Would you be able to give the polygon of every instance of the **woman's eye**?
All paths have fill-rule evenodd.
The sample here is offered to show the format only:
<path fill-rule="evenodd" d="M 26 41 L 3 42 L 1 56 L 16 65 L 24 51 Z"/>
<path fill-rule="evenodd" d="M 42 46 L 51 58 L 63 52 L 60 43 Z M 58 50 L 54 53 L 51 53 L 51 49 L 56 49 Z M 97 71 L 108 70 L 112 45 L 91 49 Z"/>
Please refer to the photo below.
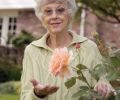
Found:
<path fill-rule="evenodd" d="M 46 15 L 51 14 L 52 10 L 46 10 L 45 9 L 44 14 L 48 14 Z"/>
<path fill-rule="evenodd" d="M 63 13 L 65 10 L 65 8 L 58 8 L 57 11 L 59 13 Z"/>

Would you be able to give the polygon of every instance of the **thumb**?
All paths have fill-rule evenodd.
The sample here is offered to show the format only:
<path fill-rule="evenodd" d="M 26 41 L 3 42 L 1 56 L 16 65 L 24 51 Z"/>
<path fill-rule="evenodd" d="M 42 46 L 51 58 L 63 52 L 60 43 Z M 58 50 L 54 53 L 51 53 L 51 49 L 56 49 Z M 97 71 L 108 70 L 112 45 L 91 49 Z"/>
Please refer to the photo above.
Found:
<path fill-rule="evenodd" d="M 37 80 L 33 79 L 29 81 L 34 85 L 32 86 L 35 86 L 39 84 L 39 82 Z"/>

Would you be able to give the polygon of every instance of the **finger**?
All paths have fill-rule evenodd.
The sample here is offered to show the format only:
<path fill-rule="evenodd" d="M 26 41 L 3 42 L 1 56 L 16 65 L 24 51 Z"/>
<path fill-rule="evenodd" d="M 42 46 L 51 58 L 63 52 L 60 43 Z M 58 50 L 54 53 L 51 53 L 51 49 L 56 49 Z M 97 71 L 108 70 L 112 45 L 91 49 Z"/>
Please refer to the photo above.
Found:
<path fill-rule="evenodd" d="M 115 97 L 117 94 L 117 92 L 113 89 L 112 88 L 112 92 Z"/>
<path fill-rule="evenodd" d="M 37 93 L 41 95 L 48 95 L 47 89 L 45 85 L 37 85 L 39 86 L 35 87 L 35 90 L 39 91 Z"/>
<path fill-rule="evenodd" d="M 37 85 L 36 89 L 37 88 L 41 91 L 45 91 L 47 87 L 44 85 L 38 84 L 40 85 Z"/>
<path fill-rule="evenodd" d="M 98 84 L 96 88 L 97 92 L 102 95 L 102 88 L 101 84 Z"/>
<path fill-rule="evenodd" d="M 60 87 L 52 86 L 49 92 L 52 94 L 52 93 L 56 92 L 59 88 Z"/>
<path fill-rule="evenodd" d="M 107 84 L 103 82 L 103 83 L 98 84 L 97 89 L 97 90 L 102 96 L 106 96 L 108 89 L 108 88 Z"/>
<path fill-rule="evenodd" d="M 93 98 L 93 100 L 98 100 L 95 98 Z"/>
<path fill-rule="evenodd" d="M 112 94 L 111 90 L 110 89 L 109 87 L 107 93 L 105 97 L 106 99 L 110 97 Z"/>
<path fill-rule="evenodd" d="M 108 88 L 107 84 L 103 83 L 102 86 L 102 95 L 104 98 L 107 94 Z"/>
<path fill-rule="evenodd" d="M 46 86 L 42 89 L 47 93 L 49 93 L 50 89 L 51 91 L 51 86 L 49 85 L 44 85 Z"/>
<path fill-rule="evenodd" d="M 59 87 L 55 86 L 52 86 L 51 89 L 52 90 L 56 92 L 57 89 L 58 91 Z"/>
<path fill-rule="evenodd" d="M 52 90 L 52 86 L 48 84 L 46 85 L 40 85 L 41 91 L 45 91 L 48 92 Z"/>
<path fill-rule="evenodd" d="M 52 93 L 56 92 L 58 89 L 58 87 L 57 86 L 47 85 L 46 85 L 45 89 L 47 93 L 51 94 Z"/>
<path fill-rule="evenodd" d="M 33 79 L 29 81 L 34 85 L 32 86 L 35 86 L 39 84 L 39 82 L 37 80 Z"/>

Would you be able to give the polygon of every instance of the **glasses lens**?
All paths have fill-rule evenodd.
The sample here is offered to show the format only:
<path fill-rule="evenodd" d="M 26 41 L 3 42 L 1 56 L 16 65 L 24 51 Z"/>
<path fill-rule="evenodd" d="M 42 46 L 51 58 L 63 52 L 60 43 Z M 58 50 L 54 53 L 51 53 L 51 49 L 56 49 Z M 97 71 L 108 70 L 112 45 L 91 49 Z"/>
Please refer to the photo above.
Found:
<path fill-rule="evenodd" d="M 66 10 L 64 7 L 59 7 L 61 8 L 51 9 L 46 9 L 43 11 L 43 15 L 48 16 L 52 15 L 55 10 L 55 13 L 59 15 L 63 14 Z"/>
<path fill-rule="evenodd" d="M 47 16 L 51 15 L 53 11 L 51 10 L 53 9 L 47 9 L 43 11 L 43 13 L 46 17 Z"/>
<path fill-rule="evenodd" d="M 61 7 L 63 8 L 60 8 L 56 9 L 56 13 L 59 14 L 63 14 L 65 12 L 65 8 Z"/>

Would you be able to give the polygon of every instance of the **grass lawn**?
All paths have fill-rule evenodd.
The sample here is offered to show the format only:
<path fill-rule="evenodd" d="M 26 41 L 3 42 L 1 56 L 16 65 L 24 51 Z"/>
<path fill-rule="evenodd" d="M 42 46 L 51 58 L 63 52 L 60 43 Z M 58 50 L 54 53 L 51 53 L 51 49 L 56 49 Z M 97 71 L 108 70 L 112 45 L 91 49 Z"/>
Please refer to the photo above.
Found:
<path fill-rule="evenodd" d="M 20 99 L 18 95 L 6 94 L 0 94 L 0 100 L 20 100 Z"/>

